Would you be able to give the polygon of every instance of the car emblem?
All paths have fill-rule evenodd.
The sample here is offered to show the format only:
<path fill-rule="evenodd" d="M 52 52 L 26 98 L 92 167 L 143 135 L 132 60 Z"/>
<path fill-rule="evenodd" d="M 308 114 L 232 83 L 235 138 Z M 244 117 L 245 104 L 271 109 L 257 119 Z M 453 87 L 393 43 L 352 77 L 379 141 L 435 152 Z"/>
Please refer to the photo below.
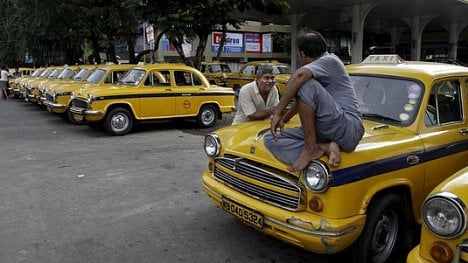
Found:
<path fill-rule="evenodd" d="M 250 154 L 255 154 L 255 149 L 256 151 L 255 147 L 251 146 L 250 149 Z"/>

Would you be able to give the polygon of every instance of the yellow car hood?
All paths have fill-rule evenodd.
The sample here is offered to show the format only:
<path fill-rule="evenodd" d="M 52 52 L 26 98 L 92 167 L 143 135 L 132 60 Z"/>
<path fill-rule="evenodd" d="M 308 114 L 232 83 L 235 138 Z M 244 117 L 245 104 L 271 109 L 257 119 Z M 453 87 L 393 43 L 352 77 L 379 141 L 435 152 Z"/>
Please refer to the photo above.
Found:
<path fill-rule="evenodd" d="M 354 152 L 350 153 L 342 152 L 342 162 L 338 170 L 360 165 L 366 163 L 371 163 L 380 160 L 408 154 L 423 151 L 423 147 L 418 136 L 400 127 L 364 120 L 363 123 L 366 131 L 362 139 Z M 218 130 L 214 133 L 219 136 L 223 153 L 247 158 L 283 170 L 287 169 L 287 165 L 277 160 L 265 147 L 263 141 L 264 135 L 270 132 L 270 127 L 268 119 L 263 121 L 254 121 L 226 127 Z M 296 115 L 285 127 L 300 127 L 299 119 Z M 326 163 L 327 157 L 321 157 Z"/>

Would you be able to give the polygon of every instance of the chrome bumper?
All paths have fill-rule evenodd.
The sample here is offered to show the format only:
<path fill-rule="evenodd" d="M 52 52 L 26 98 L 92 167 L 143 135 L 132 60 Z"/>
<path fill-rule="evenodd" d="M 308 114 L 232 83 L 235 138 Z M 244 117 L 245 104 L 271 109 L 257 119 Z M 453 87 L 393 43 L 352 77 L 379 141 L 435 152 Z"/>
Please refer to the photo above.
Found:
<path fill-rule="evenodd" d="M 69 111 L 75 114 L 77 114 L 87 116 L 94 116 L 103 115 L 104 113 L 104 111 L 100 110 L 87 110 L 79 108 L 75 108 L 73 107 L 69 109 Z"/>

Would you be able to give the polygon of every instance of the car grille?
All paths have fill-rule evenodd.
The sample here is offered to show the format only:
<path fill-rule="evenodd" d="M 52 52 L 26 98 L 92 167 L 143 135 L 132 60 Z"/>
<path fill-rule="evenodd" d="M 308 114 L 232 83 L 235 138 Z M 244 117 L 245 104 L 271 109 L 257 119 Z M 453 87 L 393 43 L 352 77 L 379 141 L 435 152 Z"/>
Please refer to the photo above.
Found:
<path fill-rule="evenodd" d="M 459 246 L 458 250 L 459 250 L 458 258 L 455 259 L 454 262 L 467 263 L 468 263 L 468 241 L 465 241 L 464 243 Z"/>
<path fill-rule="evenodd" d="M 76 98 L 77 99 L 73 99 L 72 103 L 72 107 L 86 109 L 88 109 L 88 103 L 87 101 L 82 99 Z"/>
<path fill-rule="evenodd" d="M 302 209 L 301 204 L 301 195 L 304 191 L 299 187 L 297 177 L 280 170 L 274 169 L 263 164 L 240 158 L 235 158 L 233 155 L 215 158 L 215 165 L 213 173 L 214 177 L 229 186 L 239 191 L 252 197 L 282 208 L 295 211 Z"/>

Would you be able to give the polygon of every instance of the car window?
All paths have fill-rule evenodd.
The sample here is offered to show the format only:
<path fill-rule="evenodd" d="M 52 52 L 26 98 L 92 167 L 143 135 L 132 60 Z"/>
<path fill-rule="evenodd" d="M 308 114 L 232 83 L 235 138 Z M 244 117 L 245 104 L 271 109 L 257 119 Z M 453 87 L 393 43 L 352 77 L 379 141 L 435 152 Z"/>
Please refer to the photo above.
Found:
<path fill-rule="evenodd" d="M 251 65 L 247 66 L 242 70 L 242 74 L 245 75 L 254 75 L 255 73 L 255 66 L 249 66 Z"/>
<path fill-rule="evenodd" d="M 156 71 L 157 70 L 150 72 L 150 73 L 145 81 L 145 86 L 168 86 L 170 85 L 169 78 L 166 78 L 166 76 L 169 76 L 169 71 Z"/>
<path fill-rule="evenodd" d="M 381 122 L 404 126 L 411 125 L 417 115 L 423 93 L 423 89 L 421 84 L 412 80 L 389 77 L 373 76 L 366 76 L 352 75 L 351 79 L 356 91 L 359 109 L 365 118 Z"/>
<path fill-rule="evenodd" d="M 174 71 L 174 75 L 175 81 L 177 86 L 188 86 L 201 85 L 202 82 L 198 76 L 189 71 Z"/>
<path fill-rule="evenodd" d="M 289 67 L 286 65 L 275 65 L 277 66 L 273 66 L 273 72 L 275 75 L 280 74 L 287 74 L 291 73 Z"/>
<path fill-rule="evenodd" d="M 425 118 L 425 122 L 426 126 L 438 126 L 450 123 L 462 121 L 463 117 L 462 109 L 461 96 L 461 91 L 460 82 L 457 80 L 444 80 L 434 84 L 431 90 L 430 98 L 428 104 L 426 111 Z"/>
<path fill-rule="evenodd" d="M 220 67 L 222 68 L 222 72 L 229 73 L 231 72 L 231 70 L 229 66 L 224 64 L 221 64 Z"/>

